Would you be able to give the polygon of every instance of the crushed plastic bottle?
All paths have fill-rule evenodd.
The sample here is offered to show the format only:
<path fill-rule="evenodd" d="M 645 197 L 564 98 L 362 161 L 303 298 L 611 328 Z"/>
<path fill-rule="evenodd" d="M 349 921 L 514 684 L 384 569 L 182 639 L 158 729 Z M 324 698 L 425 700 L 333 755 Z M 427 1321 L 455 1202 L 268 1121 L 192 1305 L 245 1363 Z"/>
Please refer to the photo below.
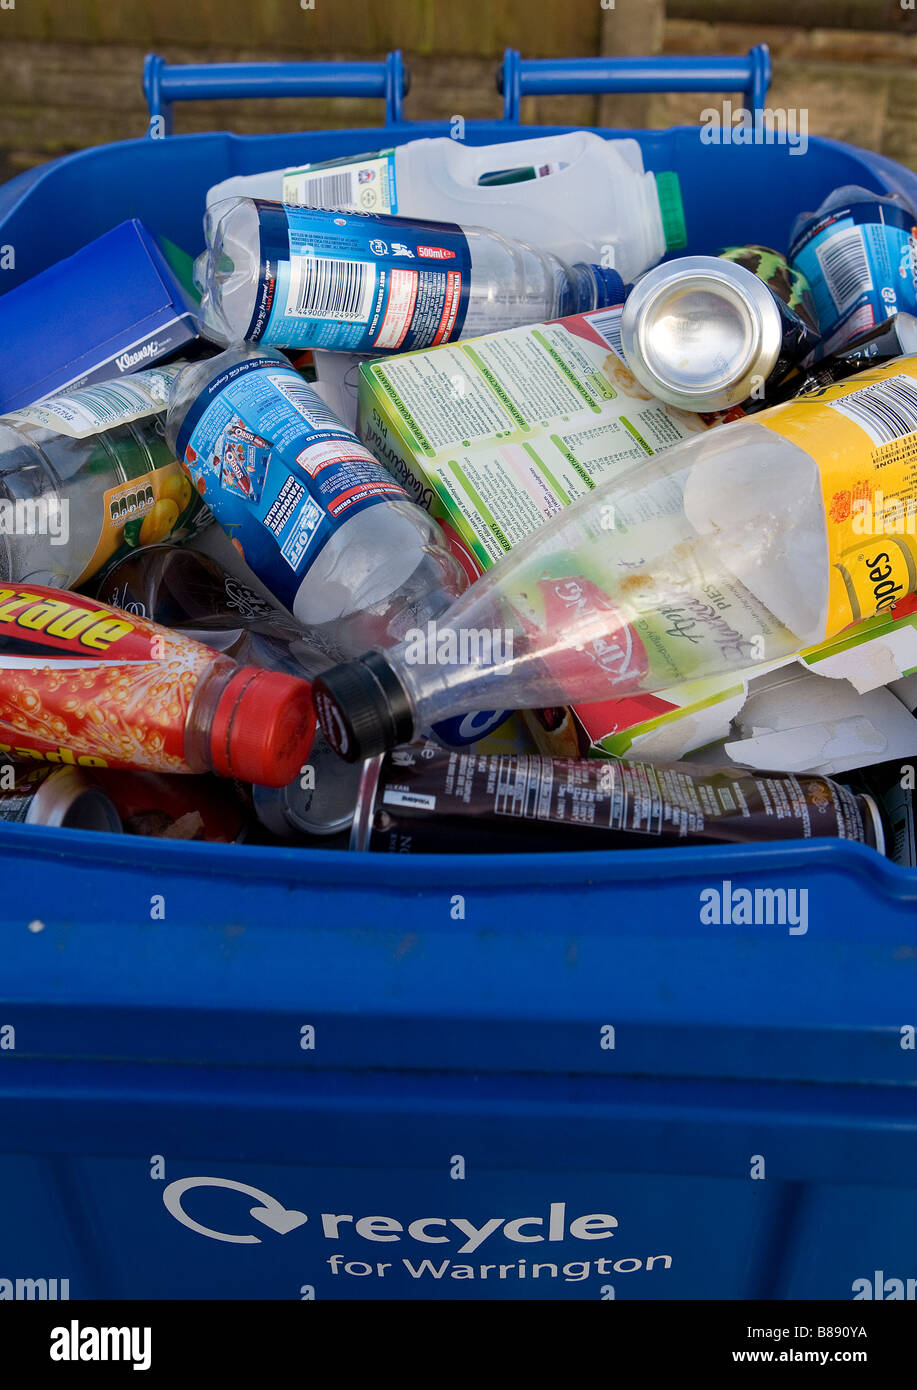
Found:
<path fill-rule="evenodd" d="M 206 337 L 224 345 L 244 340 L 292 348 L 320 348 L 359 353 L 390 353 L 424 347 L 624 302 L 625 282 L 614 269 L 582 262 L 571 265 L 526 243 L 483 228 L 378 215 L 295 208 L 262 200 L 232 199 L 212 205 L 205 218 L 206 251 L 195 261 L 195 279 L 202 293 L 201 319 Z"/>
<path fill-rule="evenodd" d="M 654 690 L 793 654 L 878 611 L 885 611 L 917 586 L 917 480 L 917 357 L 908 357 L 680 444 L 622 477 L 600 486 L 522 541 L 469 589 L 439 622 L 386 653 L 375 651 L 320 675 L 313 688 L 319 720 L 330 742 L 345 759 L 360 759 L 410 741 L 423 726 L 458 711 L 495 705 L 529 708 L 594 701 Z M 902 525 L 883 524 L 882 496 L 897 503 Z"/>
<path fill-rule="evenodd" d="M 317 645 L 338 657 L 363 650 L 368 643 L 388 645 L 419 623 L 437 616 L 467 584 L 464 572 L 449 550 L 440 528 L 336 417 L 280 353 L 244 345 L 188 367 L 173 383 L 167 418 L 167 439 L 214 513 L 258 578 L 307 629 Z"/>
<path fill-rule="evenodd" d="M 789 254 L 794 267 L 805 275 L 813 292 L 820 329 L 824 337 L 823 352 L 833 353 L 884 320 L 900 312 L 917 314 L 917 233 L 914 210 L 900 194 L 881 195 L 858 186 L 846 185 L 832 192 L 814 213 L 805 211 L 796 218 L 791 232 Z"/>
<path fill-rule="evenodd" d="M 164 417 L 170 384 L 183 364 L 173 364 L 66 393 L 0 418 L 0 581 L 40 583 L 66 588 L 84 582 L 117 554 L 170 538 L 179 539 L 197 524 L 201 501 L 181 471 L 165 439 Z"/>

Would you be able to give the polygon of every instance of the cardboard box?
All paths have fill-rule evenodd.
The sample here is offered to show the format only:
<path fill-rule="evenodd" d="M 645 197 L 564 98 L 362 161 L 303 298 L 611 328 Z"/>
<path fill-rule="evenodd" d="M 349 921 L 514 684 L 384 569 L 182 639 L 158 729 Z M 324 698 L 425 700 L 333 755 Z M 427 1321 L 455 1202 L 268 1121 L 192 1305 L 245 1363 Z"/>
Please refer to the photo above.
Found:
<path fill-rule="evenodd" d="M 146 368 L 171 355 L 199 336 L 191 258 L 178 248 L 157 239 L 137 220 L 126 221 L 75 253 L 0 297 L 0 415 L 28 406 L 57 393 Z"/>
<path fill-rule="evenodd" d="M 482 572 L 533 530 L 601 482 L 620 475 L 647 458 L 703 431 L 723 417 L 689 414 L 654 400 L 637 382 L 616 350 L 621 308 L 593 312 L 364 363 L 359 372 L 359 434 L 368 447 L 442 526 L 458 555 Z"/>
<path fill-rule="evenodd" d="M 726 741 L 723 749 L 734 763 L 753 770 L 814 773 L 831 777 L 889 760 L 913 759 L 917 754 L 917 720 L 889 688 L 883 686 L 861 695 L 848 680 L 817 675 L 793 665 L 755 681 L 740 714 L 733 720 L 733 737 Z"/>

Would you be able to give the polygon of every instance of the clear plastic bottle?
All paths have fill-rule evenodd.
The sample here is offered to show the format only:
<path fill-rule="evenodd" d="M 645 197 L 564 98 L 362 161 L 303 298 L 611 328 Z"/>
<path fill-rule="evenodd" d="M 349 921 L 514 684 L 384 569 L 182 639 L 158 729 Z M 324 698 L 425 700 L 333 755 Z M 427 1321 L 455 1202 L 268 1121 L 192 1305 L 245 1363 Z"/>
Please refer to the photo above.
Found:
<path fill-rule="evenodd" d="M 314 684 L 315 709 L 328 739 L 343 757 L 355 760 L 411 740 L 419 729 L 458 711 L 495 706 L 530 708 L 594 701 L 629 695 L 764 662 L 804 649 L 903 598 L 916 586 L 917 541 L 903 524 L 890 534 L 865 503 L 895 496 L 917 507 L 917 357 L 903 358 L 822 391 L 693 438 L 590 493 L 529 536 L 484 574 L 423 637 L 323 673 Z M 897 454 L 889 461 L 875 444 L 895 441 Z"/>
<path fill-rule="evenodd" d="M 120 545 L 135 546 L 180 536 L 200 504 L 180 471 L 165 438 L 164 414 L 171 380 L 179 373 L 181 363 L 61 395 L 0 418 L 0 581 L 70 587 L 89 577 Z"/>
<path fill-rule="evenodd" d="M 572 266 L 528 244 L 479 227 L 419 221 L 382 215 L 295 208 L 267 201 L 236 198 L 213 204 L 204 220 L 207 249 L 195 262 L 195 279 L 202 294 L 201 319 L 206 337 L 224 345 L 245 340 L 285 347 L 373 353 L 406 351 L 624 302 L 624 281 L 613 269 L 581 262 Z"/>
<path fill-rule="evenodd" d="M 189 366 L 173 384 L 167 418 L 167 439 L 253 572 L 310 632 L 314 641 L 336 658 L 397 641 L 406 631 L 441 613 L 468 582 L 436 522 L 416 504 L 278 352 L 243 345 Z"/>
<path fill-rule="evenodd" d="M 372 212 L 455 222 L 483 227 L 528 242 L 571 263 L 581 260 L 613 264 L 627 283 L 686 242 L 678 179 L 674 173 L 645 173 L 640 145 L 633 139 L 607 139 L 581 129 L 563 134 L 481 146 L 446 137 L 412 140 L 393 148 L 289 169 L 231 178 L 212 187 L 207 194 L 207 208 L 224 199 L 239 196 L 284 201 L 290 205 Z"/>

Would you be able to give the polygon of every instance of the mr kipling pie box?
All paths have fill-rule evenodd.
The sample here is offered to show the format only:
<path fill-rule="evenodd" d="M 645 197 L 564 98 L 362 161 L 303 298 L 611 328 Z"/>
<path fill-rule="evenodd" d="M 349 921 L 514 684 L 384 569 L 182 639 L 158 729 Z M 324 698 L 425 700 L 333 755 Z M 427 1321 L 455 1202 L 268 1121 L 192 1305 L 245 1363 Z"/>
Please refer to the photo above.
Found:
<path fill-rule="evenodd" d="M 742 411 L 703 416 L 678 410 L 652 398 L 636 380 L 620 354 L 620 306 L 364 363 L 359 380 L 359 434 L 366 444 L 421 505 L 437 519 L 470 577 L 476 577 L 528 534 L 598 484 Z"/>
<path fill-rule="evenodd" d="M 552 756 L 624 757 L 649 762 L 676 760 L 727 738 L 727 759 L 744 766 L 786 771 L 819 770 L 833 774 L 832 760 L 856 767 L 892 756 L 898 727 L 882 717 L 882 710 L 865 698 L 859 705 L 854 701 L 917 671 L 917 596 L 909 595 L 888 612 L 865 619 L 827 641 L 802 653 L 718 677 L 686 682 L 666 690 L 566 708 L 531 712 L 526 718 L 539 751 Z M 737 734 L 748 722 L 744 707 L 774 684 L 774 673 L 782 669 L 787 677 L 808 673 L 830 679 L 824 685 L 823 706 L 814 720 L 811 710 L 794 701 L 795 688 L 787 682 L 779 692 L 780 736 L 766 724 Z"/>

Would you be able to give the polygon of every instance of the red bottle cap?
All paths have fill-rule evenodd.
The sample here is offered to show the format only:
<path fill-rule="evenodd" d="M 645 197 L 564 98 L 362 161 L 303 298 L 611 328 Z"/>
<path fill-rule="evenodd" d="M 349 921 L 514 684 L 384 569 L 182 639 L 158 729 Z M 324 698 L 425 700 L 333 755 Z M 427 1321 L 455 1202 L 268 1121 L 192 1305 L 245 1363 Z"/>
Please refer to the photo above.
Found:
<path fill-rule="evenodd" d="M 312 745 L 316 723 L 309 682 L 292 676 L 248 666 L 237 669 L 220 698 L 211 727 L 211 752 L 214 772 L 263 786 L 282 787 L 292 781 L 306 760 Z"/>

